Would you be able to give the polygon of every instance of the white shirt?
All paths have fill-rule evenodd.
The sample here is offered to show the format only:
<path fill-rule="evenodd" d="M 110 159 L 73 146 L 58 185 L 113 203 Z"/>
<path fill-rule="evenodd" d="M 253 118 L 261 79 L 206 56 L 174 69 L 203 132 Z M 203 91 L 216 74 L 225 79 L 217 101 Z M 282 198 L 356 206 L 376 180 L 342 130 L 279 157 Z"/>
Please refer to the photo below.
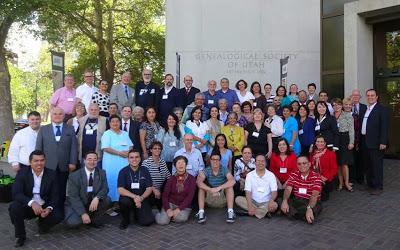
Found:
<path fill-rule="evenodd" d="M 94 178 L 94 175 L 95 169 L 94 169 L 91 171 L 88 170 L 86 166 L 85 165 L 85 170 L 87 178 L 87 182 L 89 185 L 89 180 L 91 172 L 92 174 L 92 178 Z"/>
<path fill-rule="evenodd" d="M 19 130 L 14 136 L 9 147 L 8 160 L 9 163 L 14 166 L 20 163 L 26 165 L 30 165 L 29 160 L 29 156 L 31 152 L 35 150 L 38 132 L 34 130 L 30 127 L 26 127 L 26 128 Z"/>
<path fill-rule="evenodd" d="M 91 103 L 92 97 L 92 96 L 94 93 L 94 92 L 98 91 L 97 86 L 96 88 L 93 84 L 91 87 L 86 83 L 85 83 L 81 85 L 76 89 L 76 97 L 80 99 L 81 99 L 81 101 L 85 106 L 87 112 L 88 112 L 90 103 Z"/>
<path fill-rule="evenodd" d="M 173 86 L 168 86 L 166 84 L 164 88 L 166 96 L 168 94 L 170 94 L 168 93 L 172 90 Z"/>
<path fill-rule="evenodd" d="M 283 120 L 279 116 L 275 115 L 271 118 L 267 118 L 265 122 L 265 124 L 270 123 L 271 126 L 270 127 L 272 133 L 272 137 L 278 137 L 283 135 L 284 131 L 284 124 Z"/>
<path fill-rule="evenodd" d="M 240 102 L 240 104 L 241 104 L 246 101 L 253 100 L 255 99 L 254 95 L 251 92 L 247 91 L 246 92 L 245 96 L 242 96 L 240 93 L 240 91 L 236 91 L 236 93 Z"/>
<path fill-rule="evenodd" d="M 43 169 L 39 176 L 38 177 L 32 169 L 32 173 L 34 181 L 34 185 L 32 190 L 33 196 L 31 200 L 31 201 L 28 202 L 28 206 L 31 206 L 33 202 L 37 202 L 38 204 L 42 206 L 45 202 L 40 196 L 40 191 L 42 178 L 43 176 L 44 171 Z"/>
<path fill-rule="evenodd" d="M 193 122 L 189 120 L 186 123 L 186 127 L 190 129 L 193 133 L 193 135 L 202 139 L 204 139 L 205 135 L 208 133 L 209 129 L 209 128 L 206 122 L 200 122 L 200 126 L 197 126 L 196 122 Z M 203 154 L 203 152 L 207 152 L 207 145 L 206 143 L 200 150 Z M 197 141 L 193 141 L 193 146 L 195 146 L 199 143 Z"/>
<path fill-rule="evenodd" d="M 122 121 L 122 130 L 126 131 L 124 130 L 125 126 L 125 122 L 126 124 L 128 134 L 130 130 L 130 120 L 129 118 L 126 122 L 123 118 Z"/>
<path fill-rule="evenodd" d="M 333 107 L 332 107 L 331 103 L 329 103 L 327 102 L 328 109 L 331 115 L 335 114 L 334 113 Z"/>
<path fill-rule="evenodd" d="M 277 183 L 275 175 L 271 172 L 266 169 L 264 175 L 260 177 L 255 170 L 248 173 L 246 177 L 245 186 L 244 190 L 247 191 L 251 192 L 252 198 L 255 201 L 259 203 L 267 202 L 271 199 L 273 191 L 277 191 Z"/>
<path fill-rule="evenodd" d="M 366 135 L 366 133 L 368 118 L 370 114 L 374 107 L 375 107 L 376 103 L 373 104 L 369 106 L 368 107 L 364 116 L 363 119 L 362 125 L 361 132 L 362 135 Z"/>

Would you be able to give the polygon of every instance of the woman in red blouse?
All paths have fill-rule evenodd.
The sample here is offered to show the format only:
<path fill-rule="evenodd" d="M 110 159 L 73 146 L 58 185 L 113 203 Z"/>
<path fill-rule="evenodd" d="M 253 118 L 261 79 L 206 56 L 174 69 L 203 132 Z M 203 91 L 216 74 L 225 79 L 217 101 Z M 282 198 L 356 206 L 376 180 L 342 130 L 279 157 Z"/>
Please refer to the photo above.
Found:
<path fill-rule="evenodd" d="M 336 157 L 336 153 L 327 148 L 325 139 L 322 135 L 318 135 L 315 140 L 314 147 L 313 151 L 310 156 L 310 160 L 313 171 L 320 174 L 323 182 L 323 187 L 321 195 L 321 200 L 325 201 L 329 199 L 329 192 L 331 192 L 333 187 L 333 181 L 337 174 L 337 168 Z"/>
<path fill-rule="evenodd" d="M 282 138 L 277 141 L 277 147 L 272 154 L 270 162 L 269 170 L 274 173 L 276 177 L 278 185 L 278 190 L 284 190 L 286 187 L 286 183 L 291 173 L 297 170 L 297 166 L 296 161 L 297 159 L 295 153 L 291 151 L 288 143 L 286 139 Z"/>

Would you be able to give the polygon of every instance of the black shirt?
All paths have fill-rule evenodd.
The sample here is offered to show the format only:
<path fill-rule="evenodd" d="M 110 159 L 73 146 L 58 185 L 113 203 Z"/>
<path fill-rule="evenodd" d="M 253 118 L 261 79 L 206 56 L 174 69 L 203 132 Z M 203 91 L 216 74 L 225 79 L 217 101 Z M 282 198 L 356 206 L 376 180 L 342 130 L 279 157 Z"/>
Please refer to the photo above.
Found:
<path fill-rule="evenodd" d="M 253 155 L 262 154 L 267 154 L 268 150 L 267 134 L 271 133 L 271 130 L 263 124 L 262 123 L 261 127 L 258 131 L 254 123 L 250 123 L 246 125 L 245 129 L 248 133 L 247 142 L 248 146 L 251 147 L 252 151 L 253 151 Z"/>
<path fill-rule="evenodd" d="M 144 167 L 139 167 L 137 171 L 133 171 L 131 167 L 129 165 L 120 170 L 118 177 L 118 188 L 122 187 L 131 192 L 137 195 L 141 195 L 145 192 L 146 188 L 151 187 L 153 186 L 152 181 L 150 174 L 146 168 Z M 135 186 L 138 185 L 135 183 L 139 183 L 139 187 Z"/>
<path fill-rule="evenodd" d="M 135 90 L 135 97 L 136 105 L 141 107 L 145 109 L 148 107 L 153 107 L 157 108 L 156 106 L 159 93 L 159 87 L 155 83 L 151 82 L 147 85 L 142 81 L 141 81 L 137 83 Z"/>

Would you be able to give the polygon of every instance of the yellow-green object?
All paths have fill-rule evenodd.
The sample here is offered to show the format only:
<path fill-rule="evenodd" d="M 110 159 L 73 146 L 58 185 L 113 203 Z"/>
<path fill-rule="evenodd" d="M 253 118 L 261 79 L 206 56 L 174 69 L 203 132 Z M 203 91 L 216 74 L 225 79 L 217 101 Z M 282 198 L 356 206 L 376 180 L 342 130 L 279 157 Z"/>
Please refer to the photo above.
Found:
<path fill-rule="evenodd" d="M 7 157 L 8 156 L 8 152 L 10 144 L 10 140 L 7 140 L 3 142 L 1 150 L 1 155 L 2 159 L 3 157 Z"/>

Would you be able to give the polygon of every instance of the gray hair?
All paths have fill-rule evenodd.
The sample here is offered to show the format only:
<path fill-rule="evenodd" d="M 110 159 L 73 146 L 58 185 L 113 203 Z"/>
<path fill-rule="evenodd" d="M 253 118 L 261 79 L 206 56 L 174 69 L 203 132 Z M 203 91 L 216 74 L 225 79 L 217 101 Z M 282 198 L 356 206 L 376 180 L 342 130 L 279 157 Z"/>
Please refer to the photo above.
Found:
<path fill-rule="evenodd" d="M 133 112 L 136 113 L 138 111 L 142 112 L 144 115 L 144 109 L 140 106 L 136 106 L 133 108 Z"/>
<path fill-rule="evenodd" d="M 195 94 L 195 99 L 199 98 L 200 97 L 205 98 L 204 94 L 200 92 L 199 92 Z"/>
<path fill-rule="evenodd" d="M 174 113 L 178 111 L 182 113 L 183 113 L 183 109 L 180 107 L 174 107 L 172 111 Z"/>
<path fill-rule="evenodd" d="M 227 100 L 225 98 L 221 98 L 220 100 L 219 98 L 218 104 L 221 105 L 219 104 L 223 103 L 227 104 Z"/>

